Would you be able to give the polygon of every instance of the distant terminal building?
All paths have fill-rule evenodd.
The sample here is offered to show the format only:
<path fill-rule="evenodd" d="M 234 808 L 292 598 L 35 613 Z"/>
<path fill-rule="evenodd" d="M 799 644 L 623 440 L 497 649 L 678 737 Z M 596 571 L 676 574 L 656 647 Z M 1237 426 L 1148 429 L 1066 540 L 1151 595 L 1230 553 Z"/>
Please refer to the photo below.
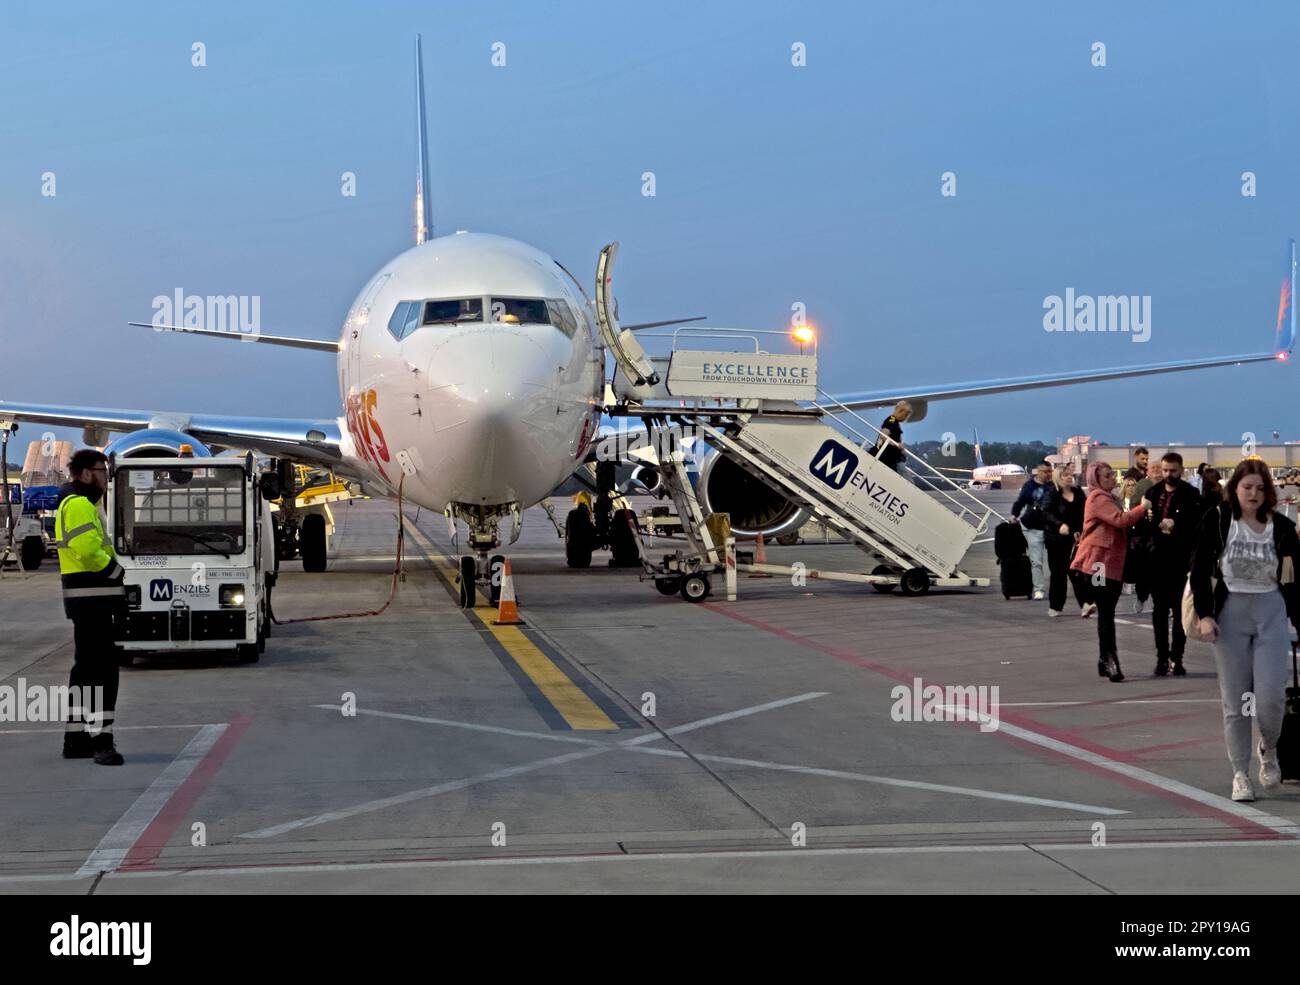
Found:
<path fill-rule="evenodd" d="M 1167 442 L 1137 442 L 1126 445 L 1107 445 L 1088 436 L 1073 436 L 1065 440 L 1060 446 L 1057 454 L 1048 458 L 1055 464 L 1071 462 L 1077 474 L 1084 475 L 1089 462 L 1105 461 L 1121 472 L 1133 466 L 1136 452 L 1139 448 L 1148 448 L 1152 459 L 1157 461 L 1169 451 L 1181 454 L 1186 470 L 1193 471 L 1203 462 L 1217 468 L 1225 477 L 1246 457 L 1255 457 L 1267 463 L 1279 478 L 1300 474 L 1300 441 L 1248 446 L 1242 443 L 1209 442 L 1203 443 Z"/>

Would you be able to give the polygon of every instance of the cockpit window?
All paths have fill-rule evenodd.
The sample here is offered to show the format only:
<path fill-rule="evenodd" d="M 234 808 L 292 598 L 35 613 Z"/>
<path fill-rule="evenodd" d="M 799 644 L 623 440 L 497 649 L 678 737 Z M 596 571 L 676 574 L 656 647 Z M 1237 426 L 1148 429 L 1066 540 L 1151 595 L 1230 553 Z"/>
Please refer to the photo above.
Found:
<path fill-rule="evenodd" d="M 483 301 L 479 296 L 474 298 L 447 300 L 431 300 L 424 303 L 423 325 L 441 324 L 451 324 L 482 321 Z"/>
<path fill-rule="evenodd" d="M 562 299 L 550 300 L 546 302 L 550 317 L 550 323 L 561 329 L 566 336 L 573 337 L 576 333 L 578 328 L 577 321 L 568 303 Z"/>
<path fill-rule="evenodd" d="M 395 339 L 400 340 L 404 337 L 404 333 L 403 329 L 408 311 L 412 304 L 411 302 L 400 302 L 396 307 L 388 323 L 388 329 Z"/>
<path fill-rule="evenodd" d="M 499 298 L 495 297 L 491 299 L 491 321 L 507 324 L 551 324 L 546 300 L 540 299 Z"/>

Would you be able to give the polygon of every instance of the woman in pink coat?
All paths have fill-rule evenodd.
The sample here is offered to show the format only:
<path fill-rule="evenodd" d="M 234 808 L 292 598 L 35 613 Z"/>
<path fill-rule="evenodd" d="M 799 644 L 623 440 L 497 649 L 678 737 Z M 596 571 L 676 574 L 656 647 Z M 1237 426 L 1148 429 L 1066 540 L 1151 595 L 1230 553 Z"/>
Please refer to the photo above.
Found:
<path fill-rule="evenodd" d="M 1114 620 L 1116 605 L 1122 590 L 1124 565 L 1128 539 L 1126 530 L 1139 522 L 1146 513 L 1145 501 L 1127 511 L 1122 511 L 1111 493 L 1116 484 L 1116 476 L 1109 463 L 1099 462 L 1090 465 L 1087 472 L 1088 494 L 1085 503 L 1083 529 L 1071 567 L 1090 578 L 1092 586 L 1091 600 L 1097 606 L 1099 650 L 1098 674 L 1118 683 L 1124 679 L 1118 656 Z"/>

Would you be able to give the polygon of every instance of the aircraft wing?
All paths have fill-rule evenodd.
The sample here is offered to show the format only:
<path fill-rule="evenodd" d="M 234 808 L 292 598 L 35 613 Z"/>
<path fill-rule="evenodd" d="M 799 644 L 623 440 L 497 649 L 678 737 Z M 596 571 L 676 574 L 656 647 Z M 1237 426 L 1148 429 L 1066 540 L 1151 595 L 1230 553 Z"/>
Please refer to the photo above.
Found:
<path fill-rule="evenodd" d="M 304 419 L 225 416 L 28 404 L 0 401 L 0 420 L 124 433 L 155 427 L 183 431 L 205 444 L 243 449 L 304 464 L 330 468 L 341 474 L 349 475 L 344 455 L 342 430 L 337 419 Z"/>
<path fill-rule="evenodd" d="M 925 403 L 935 401 L 1126 378 L 1258 362 L 1285 361 L 1290 352 L 1284 350 L 1280 352 L 1255 353 L 1199 359 L 1060 373 L 1052 373 L 938 385 L 895 388 L 833 395 L 830 400 L 818 405 L 830 410 L 845 408 L 855 410 L 892 406 L 900 400 Z"/>
<path fill-rule="evenodd" d="M 828 410 L 856 410 L 892 406 L 902 399 L 914 403 L 914 421 L 922 418 L 929 401 L 942 400 L 1186 371 L 1258 362 L 1285 361 L 1293 348 L 1296 330 L 1294 300 L 1296 285 L 1296 254 L 1295 239 L 1288 242 L 1286 269 L 1281 284 L 1273 347 L 1271 351 L 1119 367 L 1033 375 L 938 385 L 894 388 L 829 396 L 817 405 Z"/>

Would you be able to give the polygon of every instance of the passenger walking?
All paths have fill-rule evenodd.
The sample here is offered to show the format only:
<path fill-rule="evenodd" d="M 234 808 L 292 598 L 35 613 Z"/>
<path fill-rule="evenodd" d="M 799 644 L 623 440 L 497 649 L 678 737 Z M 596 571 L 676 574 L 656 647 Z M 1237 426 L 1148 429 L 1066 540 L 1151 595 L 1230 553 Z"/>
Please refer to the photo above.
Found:
<path fill-rule="evenodd" d="M 1136 482 L 1146 477 L 1149 466 L 1149 450 L 1145 447 L 1139 447 L 1134 453 L 1134 464 L 1123 473 L 1123 480 L 1131 479 Z"/>
<path fill-rule="evenodd" d="M 1068 581 L 1073 588 L 1075 597 L 1084 619 L 1096 611 L 1096 606 L 1087 601 L 1087 579 L 1070 568 L 1073 551 L 1083 528 L 1084 496 L 1075 486 L 1075 478 L 1072 465 L 1067 463 L 1056 468 L 1053 476 L 1054 486 L 1044 507 L 1048 520 L 1044 533 L 1049 569 L 1049 617 L 1060 617 L 1065 605 Z"/>
<path fill-rule="evenodd" d="M 1152 524 L 1142 521 L 1128 532 L 1129 547 L 1125 563 L 1125 582 L 1134 584 L 1134 599 L 1133 614 L 1142 614 L 1146 603 L 1152 596 Z M 1152 488 L 1164 479 L 1160 459 L 1148 462 L 1146 476 L 1138 481 L 1135 487 L 1131 506 L 1140 504 Z"/>
<path fill-rule="evenodd" d="M 913 411 L 912 405 L 907 400 L 901 400 L 895 406 L 893 411 L 882 424 L 876 446 L 870 453 L 880 462 L 897 472 L 903 457 L 902 424 L 909 419 Z"/>
<path fill-rule="evenodd" d="M 1031 565 L 1031 574 L 1034 600 L 1043 600 L 1046 595 L 1046 581 L 1044 570 L 1046 559 L 1044 531 L 1048 522 L 1044 507 L 1047 497 L 1054 487 L 1052 483 L 1052 466 L 1045 461 L 1037 465 L 1032 476 L 1023 486 L 1011 511 L 1011 519 L 1021 525 L 1028 545 L 1027 550 Z"/>
<path fill-rule="evenodd" d="M 1125 557 L 1128 550 L 1126 532 L 1144 517 L 1147 508 L 1141 503 L 1127 511 L 1121 511 L 1113 496 L 1117 476 L 1108 463 L 1100 462 L 1088 466 L 1088 492 L 1085 504 L 1083 529 L 1071 568 L 1089 580 L 1089 600 L 1097 605 L 1099 655 L 1097 667 L 1099 675 L 1117 683 L 1124 680 L 1118 654 L 1115 630 L 1115 607 L 1122 588 Z"/>
<path fill-rule="evenodd" d="M 1200 494 L 1202 514 L 1206 514 L 1218 506 L 1223 500 L 1223 489 L 1221 483 L 1221 475 L 1218 470 L 1212 467 L 1207 467 L 1202 474 L 1201 490 Z"/>
<path fill-rule="evenodd" d="M 1264 789 L 1275 788 L 1281 780 L 1276 748 L 1282 727 L 1292 626 L 1300 629 L 1300 614 L 1295 576 L 1300 560 L 1300 547 L 1294 523 L 1276 510 L 1277 494 L 1268 465 L 1257 459 L 1241 461 L 1226 485 L 1225 500 L 1205 516 L 1199 531 L 1190 581 L 1201 637 L 1213 643 L 1223 710 L 1225 742 L 1233 771 L 1232 800 L 1253 801 L 1256 796 L 1248 774 L 1251 758 L 1252 718 L 1259 722 L 1259 780 Z"/>
<path fill-rule="evenodd" d="M 1191 485 L 1182 480 L 1183 460 L 1178 452 L 1168 452 L 1161 458 L 1162 482 L 1147 491 L 1146 501 L 1151 504 L 1149 524 L 1150 533 L 1149 582 L 1151 587 L 1152 613 L 1157 659 L 1154 674 L 1163 678 L 1172 669 L 1174 676 L 1185 676 L 1183 661 L 1186 640 L 1181 617 L 1181 602 L 1191 562 L 1191 555 L 1202 514 L 1200 498 Z M 1170 618 L 1173 622 L 1172 643 L 1170 637 Z"/>
<path fill-rule="evenodd" d="M 1133 541 L 1141 524 L 1128 531 L 1129 549 L 1126 555 L 1124 571 L 1124 587 L 1121 594 L 1133 595 L 1131 614 L 1142 614 L 1147 596 L 1139 593 L 1138 577 L 1143 574 L 1141 561 L 1145 560 L 1145 549 L 1134 549 Z M 1127 511 L 1140 503 L 1140 498 L 1136 496 L 1137 479 L 1126 475 L 1122 482 L 1122 486 L 1117 486 L 1117 500 L 1122 511 Z M 1144 582 L 1141 587 L 1144 593 L 1147 587 Z"/>

